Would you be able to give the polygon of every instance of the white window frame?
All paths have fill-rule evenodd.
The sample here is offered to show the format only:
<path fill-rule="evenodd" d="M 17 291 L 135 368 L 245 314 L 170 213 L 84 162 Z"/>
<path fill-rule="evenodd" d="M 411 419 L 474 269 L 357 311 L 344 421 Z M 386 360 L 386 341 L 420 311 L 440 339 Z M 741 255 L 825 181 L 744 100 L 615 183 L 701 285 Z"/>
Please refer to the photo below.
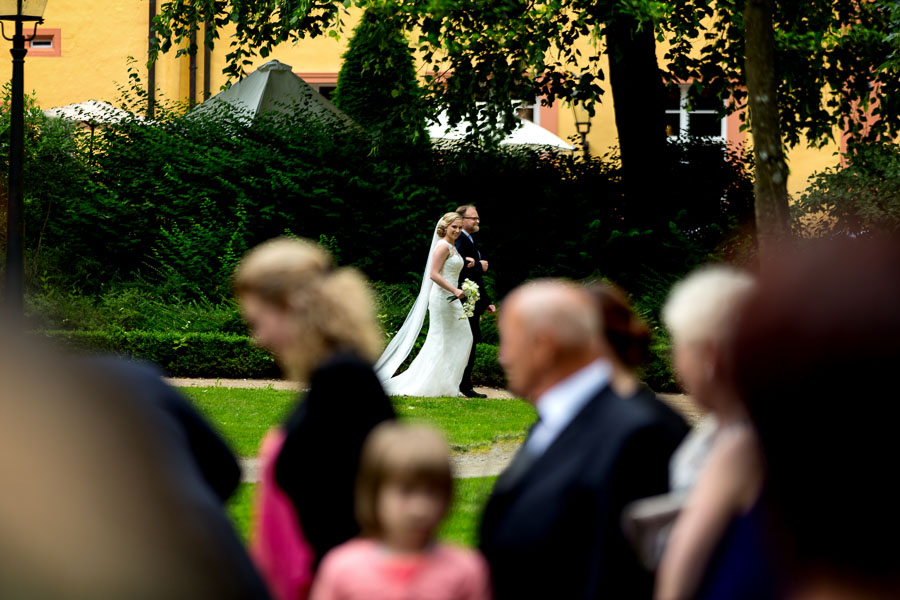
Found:
<path fill-rule="evenodd" d="M 691 84 L 679 84 L 680 96 L 679 109 L 666 109 L 665 114 L 679 114 L 679 132 L 677 136 L 670 136 L 670 139 L 682 139 L 688 137 L 690 117 L 691 114 L 716 114 L 717 111 L 710 109 L 688 110 L 688 91 Z M 721 119 L 720 128 L 720 134 L 717 136 L 701 136 L 703 139 L 727 142 L 727 116 Z"/>
<path fill-rule="evenodd" d="M 522 101 L 517 104 L 517 110 L 522 109 L 526 109 L 531 108 L 534 116 L 533 123 L 540 126 L 541 101 L 540 97 L 535 97 L 533 103 L 525 103 L 525 101 Z"/>

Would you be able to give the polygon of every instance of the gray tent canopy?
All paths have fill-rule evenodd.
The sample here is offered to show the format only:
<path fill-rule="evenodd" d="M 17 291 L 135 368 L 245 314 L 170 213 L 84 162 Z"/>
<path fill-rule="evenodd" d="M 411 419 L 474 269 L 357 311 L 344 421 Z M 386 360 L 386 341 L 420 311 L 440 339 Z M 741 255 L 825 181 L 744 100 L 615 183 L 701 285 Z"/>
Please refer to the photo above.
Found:
<path fill-rule="evenodd" d="M 272 112 L 292 114 L 304 112 L 326 121 L 335 121 L 353 127 L 357 127 L 351 118 L 341 111 L 293 72 L 291 66 L 276 60 L 271 60 L 243 79 L 192 109 L 192 114 L 202 114 L 213 111 L 224 105 L 229 105 L 253 118 L 263 113 Z"/>

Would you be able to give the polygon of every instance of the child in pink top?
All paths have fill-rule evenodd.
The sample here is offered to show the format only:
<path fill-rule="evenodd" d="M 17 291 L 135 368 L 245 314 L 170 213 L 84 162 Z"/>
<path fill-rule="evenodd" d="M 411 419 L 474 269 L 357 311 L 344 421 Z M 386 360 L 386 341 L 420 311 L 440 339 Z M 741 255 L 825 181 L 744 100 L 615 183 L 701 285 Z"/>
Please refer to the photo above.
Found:
<path fill-rule="evenodd" d="M 356 489 L 356 513 L 365 537 L 347 542 L 328 553 L 321 564 L 311 592 L 311 600 L 490 600 L 490 587 L 486 563 L 477 552 L 436 543 L 433 536 L 449 507 L 452 495 L 452 481 L 447 444 L 438 432 L 426 427 L 384 422 L 373 430 L 364 446 Z"/>

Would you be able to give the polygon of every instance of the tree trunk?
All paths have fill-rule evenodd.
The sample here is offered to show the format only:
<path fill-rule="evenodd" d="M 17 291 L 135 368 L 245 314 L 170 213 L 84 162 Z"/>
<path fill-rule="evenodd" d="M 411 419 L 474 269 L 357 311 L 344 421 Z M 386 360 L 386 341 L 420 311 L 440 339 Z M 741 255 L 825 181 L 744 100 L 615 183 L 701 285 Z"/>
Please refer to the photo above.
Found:
<path fill-rule="evenodd" d="M 779 250 L 790 238 L 790 220 L 788 204 L 787 183 L 788 170 L 785 160 L 779 122 L 774 61 L 773 0 L 747 0 L 744 12 L 745 42 L 745 67 L 756 172 L 755 181 L 755 207 L 760 263 L 764 265 L 774 259 Z"/>
<path fill-rule="evenodd" d="M 661 197 L 662 177 L 647 177 L 648 165 L 663 165 L 666 159 L 665 110 L 665 86 L 657 63 L 655 35 L 651 26 L 618 14 L 606 24 L 605 33 L 609 63 L 609 76 L 615 111 L 615 117 L 622 163 L 626 197 L 633 208 L 651 205 Z"/>

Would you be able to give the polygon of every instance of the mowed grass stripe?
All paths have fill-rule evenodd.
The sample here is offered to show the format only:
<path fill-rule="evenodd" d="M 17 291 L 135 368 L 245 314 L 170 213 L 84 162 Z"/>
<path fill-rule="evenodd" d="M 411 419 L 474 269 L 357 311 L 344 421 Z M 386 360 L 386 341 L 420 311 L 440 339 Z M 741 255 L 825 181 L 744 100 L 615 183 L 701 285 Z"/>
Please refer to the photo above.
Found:
<path fill-rule="evenodd" d="M 486 449 L 496 442 L 522 439 L 535 418 L 534 408 L 518 399 L 427 398 L 395 397 L 391 400 L 400 419 L 428 423 L 443 431 L 454 452 L 466 452 Z M 256 455 L 260 441 L 267 430 L 283 421 L 293 408 L 298 396 L 295 392 L 266 389 L 247 389 L 216 387 L 187 387 L 180 389 L 200 412 L 219 430 L 239 457 L 252 457 Z"/>
<path fill-rule="evenodd" d="M 485 504 L 497 477 L 484 477 L 480 478 L 460 479 L 454 480 L 454 499 L 449 512 L 438 533 L 438 537 L 443 541 L 473 548 L 477 544 L 478 534 L 478 523 Z M 242 483 L 228 503 L 228 511 L 233 524 L 242 539 L 247 543 L 252 519 L 252 500 L 258 484 Z"/>

